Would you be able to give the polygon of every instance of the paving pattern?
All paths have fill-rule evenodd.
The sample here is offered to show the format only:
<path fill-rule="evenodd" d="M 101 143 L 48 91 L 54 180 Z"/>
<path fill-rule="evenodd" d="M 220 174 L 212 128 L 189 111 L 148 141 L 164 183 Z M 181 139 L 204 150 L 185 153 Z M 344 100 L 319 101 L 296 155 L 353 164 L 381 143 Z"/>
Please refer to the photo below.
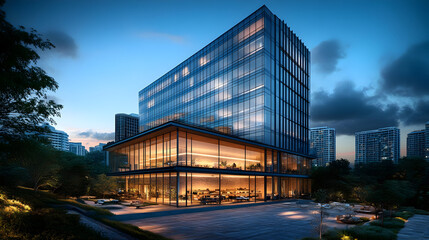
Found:
<path fill-rule="evenodd" d="M 88 227 L 99 233 L 104 237 L 114 240 L 131 240 L 135 239 L 131 237 L 118 231 L 119 230 L 114 229 L 95 220 L 85 216 L 75 211 L 69 209 L 68 213 L 71 214 L 76 214 L 80 216 L 80 223 L 87 226 Z"/>
<path fill-rule="evenodd" d="M 409 219 L 407 223 L 405 223 L 405 227 L 398 233 L 398 240 L 414 239 L 425 240 L 429 240 L 429 215 L 417 215 L 418 214 L 415 215 Z"/>
<path fill-rule="evenodd" d="M 136 225 L 143 229 L 157 233 L 172 239 L 301 239 L 304 237 L 317 237 L 317 228 L 319 221 L 319 216 L 315 211 L 317 207 L 311 204 L 305 205 L 278 203 L 279 204 L 260 205 L 230 209 L 219 209 L 211 211 L 182 213 L 165 216 L 136 218 L 130 216 L 129 220 L 122 218 L 122 221 Z M 327 226 L 331 227 L 346 227 L 335 222 L 335 213 L 326 219 Z"/>

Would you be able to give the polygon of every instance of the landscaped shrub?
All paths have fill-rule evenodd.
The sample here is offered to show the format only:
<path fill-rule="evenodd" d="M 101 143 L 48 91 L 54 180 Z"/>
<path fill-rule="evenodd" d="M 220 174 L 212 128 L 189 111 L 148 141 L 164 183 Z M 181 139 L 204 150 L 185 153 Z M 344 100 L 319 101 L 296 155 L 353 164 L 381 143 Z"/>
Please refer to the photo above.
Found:
<path fill-rule="evenodd" d="M 341 236 L 343 235 L 341 230 L 335 229 L 331 230 L 330 230 L 326 232 L 322 235 L 323 239 L 328 240 L 341 240 Z"/>
<path fill-rule="evenodd" d="M 396 212 L 392 215 L 395 217 L 399 217 L 404 219 L 408 219 L 414 215 L 414 213 L 409 211 L 400 211 Z"/>
<path fill-rule="evenodd" d="M 370 222 L 370 225 L 374 226 L 378 226 L 386 228 L 395 228 L 399 229 L 404 227 L 405 222 L 404 221 L 399 219 L 392 218 L 390 219 L 385 219 L 382 225 L 381 220 L 377 220 Z"/>
<path fill-rule="evenodd" d="M 359 226 L 347 229 L 348 230 L 340 230 L 336 229 L 328 231 L 323 234 L 323 239 L 330 240 L 354 239 L 377 240 L 392 240 L 396 239 L 396 234 L 388 229 L 376 226 L 370 226 L 364 225 L 366 226 Z"/>
<path fill-rule="evenodd" d="M 39 209 L 28 212 L 16 212 L 12 213 L 3 211 L 0 214 L 0 239 L 105 239 L 101 235 L 79 223 L 79 216 L 77 215 L 66 214 L 64 210 L 54 209 Z"/>
<path fill-rule="evenodd" d="M 419 209 L 415 209 L 415 214 L 428 215 L 429 215 L 429 211 Z"/>
<path fill-rule="evenodd" d="M 377 226 L 360 226 L 358 227 L 351 228 L 349 229 L 344 231 L 346 234 L 352 236 L 353 238 L 371 240 L 392 240 L 396 239 L 396 234 L 388 229 Z"/>

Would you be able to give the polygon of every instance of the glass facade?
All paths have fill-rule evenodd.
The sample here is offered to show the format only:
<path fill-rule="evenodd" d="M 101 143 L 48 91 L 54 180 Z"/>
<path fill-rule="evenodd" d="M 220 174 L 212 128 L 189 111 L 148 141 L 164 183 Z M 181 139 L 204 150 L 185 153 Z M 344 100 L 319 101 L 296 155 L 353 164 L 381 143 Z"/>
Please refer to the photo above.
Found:
<path fill-rule="evenodd" d="M 109 151 L 109 164 L 111 172 L 124 172 L 140 170 L 163 168 L 177 166 L 193 167 L 211 169 L 220 169 L 238 171 L 263 172 L 270 173 L 301 174 L 308 175 L 311 165 L 311 159 L 306 157 L 279 151 L 249 143 L 242 143 L 207 134 L 197 133 L 193 130 L 181 129 L 179 130 L 164 131 L 158 135 L 152 136 L 146 136 L 139 138 L 137 142 L 133 143 L 122 144 Z"/>
<path fill-rule="evenodd" d="M 302 42 L 282 21 L 263 6 L 231 29 L 157 80 L 139 92 L 140 134 L 106 146 L 111 176 L 118 176 L 124 194 L 130 198 L 177 206 L 187 206 L 205 204 L 230 204 L 240 202 L 251 202 L 303 197 L 312 192 L 309 176 L 311 165 L 309 153 L 309 52 Z"/>
<path fill-rule="evenodd" d="M 140 131 L 147 130 L 172 120 L 180 120 L 189 124 L 204 126 L 224 133 L 259 142 L 303 154 L 308 154 L 309 90 L 309 52 L 302 42 L 279 18 L 274 15 L 264 6 L 245 19 L 205 47 L 160 78 L 139 92 Z"/>
<path fill-rule="evenodd" d="M 139 174 L 120 177 L 121 187 L 123 191 L 127 193 L 130 198 L 176 206 L 184 206 L 218 204 L 228 204 L 244 202 L 254 202 L 268 200 L 284 199 L 301 196 L 310 191 L 310 180 L 304 178 L 282 177 L 277 178 L 260 176 L 250 176 L 223 174 L 215 174 L 184 172 L 175 173 L 167 172 L 165 173 Z M 281 189 L 274 189 L 277 185 Z M 272 181 L 276 181 L 275 185 Z"/>
<path fill-rule="evenodd" d="M 226 204 L 230 203 L 262 201 L 296 197 L 308 195 L 310 191 L 310 181 L 307 176 L 310 172 L 311 164 L 310 158 L 274 149 L 267 145 L 261 145 L 255 142 L 250 142 L 220 134 L 212 134 L 198 129 L 175 123 L 167 123 L 159 130 L 140 134 L 133 139 L 108 147 L 111 175 L 119 176 L 121 188 L 127 197 L 176 206 L 185 206 L 205 204 Z"/>

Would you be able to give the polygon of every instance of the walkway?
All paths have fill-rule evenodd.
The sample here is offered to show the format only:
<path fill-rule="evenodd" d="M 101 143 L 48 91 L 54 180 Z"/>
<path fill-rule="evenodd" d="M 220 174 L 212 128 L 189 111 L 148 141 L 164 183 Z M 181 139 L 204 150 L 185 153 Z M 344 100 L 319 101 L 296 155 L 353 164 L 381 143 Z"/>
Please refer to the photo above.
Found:
<path fill-rule="evenodd" d="M 424 240 L 429 240 L 429 215 L 418 215 L 416 214 L 408 220 L 408 221 L 405 225 L 405 226 L 398 234 L 398 240 L 415 239 Z"/>
<path fill-rule="evenodd" d="M 70 214 L 76 214 L 80 216 L 80 223 L 88 227 L 101 234 L 102 236 L 112 240 L 132 240 L 136 239 L 115 229 L 100 222 L 86 216 L 76 211 L 72 210 L 68 210 L 69 215 Z"/>

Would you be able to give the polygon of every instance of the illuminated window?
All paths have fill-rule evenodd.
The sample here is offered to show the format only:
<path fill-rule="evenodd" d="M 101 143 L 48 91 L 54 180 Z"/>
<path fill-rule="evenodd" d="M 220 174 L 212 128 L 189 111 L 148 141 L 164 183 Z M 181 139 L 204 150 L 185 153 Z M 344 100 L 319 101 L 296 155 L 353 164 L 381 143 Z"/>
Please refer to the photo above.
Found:
<path fill-rule="evenodd" d="M 154 106 L 154 99 L 153 99 L 149 101 L 148 100 L 147 107 L 148 108 L 150 108 Z"/>
<path fill-rule="evenodd" d="M 199 61 L 199 65 L 202 66 L 206 65 L 208 62 L 208 60 L 206 56 L 202 57 L 201 57 Z"/>
<path fill-rule="evenodd" d="M 182 76 L 187 76 L 189 73 L 189 69 L 190 68 L 187 67 L 183 68 L 182 72 Z"/>
<path fill-rule="evenodd" d="M 264 19 L 262 18 L 260 19 L 249 26 L 242 31 L 238 34 L 238 41 L 241 42 L 246 39 L 253 35 L 264 27 Z"/>

